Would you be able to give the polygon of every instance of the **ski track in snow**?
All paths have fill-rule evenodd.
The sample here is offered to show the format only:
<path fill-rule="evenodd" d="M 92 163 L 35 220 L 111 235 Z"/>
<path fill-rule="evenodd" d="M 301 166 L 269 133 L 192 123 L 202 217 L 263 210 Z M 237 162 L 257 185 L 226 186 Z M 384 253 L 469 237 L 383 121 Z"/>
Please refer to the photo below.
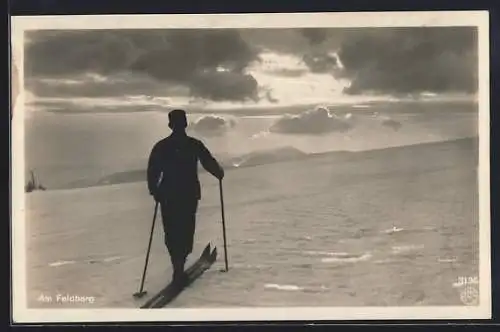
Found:
<path fill-rule="evenodd" d="M 334 257 L 324 258 L 320 260 L 324 263 L 353 263 L 366 261 L 371 259 L 373 254 L 369 253 L 364 253 L 366 254 L 358 255 L 351 255 L 349 254 L 344 256 Z"/>
<path fill-rule="evenodd" d="M 71 264 L 75 264 L 77 262 L 73 261 L 57 261 L 55 262 L 49 263 L 49 266 L 52 267 L 57 267 Z"/>
<path fill-rule="evenodd" d="M 287 291 L 298 291 L 303 290 L 303 288 L 295 285 L 288 285 L 270 284 L 265 284 L 265 288 L 278 290 Z"/>
<path fill-rule="evenodd" d="M 68 261 L 62 260 L 64 261 L 58 261 L 47 264 L 51 267 L 56 267 L 73 264 L 92 264 L 107 263 L 120 260 L 123 258 L 120 256 L 111 256 L 113 257 L 109 257 L 100 259 L 90 259 L 79 261 L 74 260 Z"/>

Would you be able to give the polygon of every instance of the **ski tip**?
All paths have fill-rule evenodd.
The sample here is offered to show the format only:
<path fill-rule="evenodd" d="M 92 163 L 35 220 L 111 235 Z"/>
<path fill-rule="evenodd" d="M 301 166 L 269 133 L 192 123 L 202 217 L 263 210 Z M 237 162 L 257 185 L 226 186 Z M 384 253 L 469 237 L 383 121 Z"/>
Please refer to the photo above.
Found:
<path fill-rule="evenodd" d="M 215 247 L 212 251 L 210 256 L 212 256 L 210 257 L 214 260 L 212 261 L 215 261 L 217 257 L 217 248 Z"/>
<path fill-rule="evenodd" d="M 210 254 L 211 250 L 211 245 L 209 242 L 203 251 L 202 256 L 205 256 Z"/>

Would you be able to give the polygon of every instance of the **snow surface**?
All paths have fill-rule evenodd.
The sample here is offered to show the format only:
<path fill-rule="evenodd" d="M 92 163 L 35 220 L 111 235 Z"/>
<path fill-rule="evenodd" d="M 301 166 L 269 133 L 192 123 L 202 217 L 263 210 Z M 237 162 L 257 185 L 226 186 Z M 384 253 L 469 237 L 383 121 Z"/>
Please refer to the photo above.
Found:
<path fill-rule="evenodd" d="M 347 158 L 329 154 L 286 162 L 229 170 L 224 181 L 224 186 L 230 272 L 218 272 L 224 266 L 218 182 L 202 174 L 203 196 L 198 214 L 195 250 L 190 260 L 194 260 L 209 241 L 218 246 L 219 258 L 215 265 L 171 304 L 175 307 L 285 306 L 356 306 L 461 305 L 459 291 L 452 286 L 459 276 L 478 276 L 477 140 L 467 139 L 443 143 L 436 143 L 356 153 Z M 148 299 L 136 300 L 131 296 L 139 287 L 154 207 L 143 182 L 85 188 L 37 192 L 27 195 L 27 290 L 29 307 L 62 307 L 117 308 L 138 307 Z M 171 274 L 169 260 L 162 242 L 162 225 L 158 218 L 145 287 L 151 297 L 168 282 Z M 56 297 L 57 293 L 96 297 L 93 304 L 59 304 L 39 301 L 41 295 Z"/>

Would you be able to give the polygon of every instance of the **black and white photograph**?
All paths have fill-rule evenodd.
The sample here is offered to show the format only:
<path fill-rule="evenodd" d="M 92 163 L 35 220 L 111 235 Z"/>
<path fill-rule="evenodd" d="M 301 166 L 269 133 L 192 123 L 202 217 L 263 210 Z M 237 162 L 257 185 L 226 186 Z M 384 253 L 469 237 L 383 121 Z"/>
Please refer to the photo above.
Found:
<path fill-rule="evenodd" d="M 484 12 L 356 13 L 12 17 L 13 125 L 13 196 L 12 245 L 14 320 L 19 322 L 251 320 L 491 318 L 489 231 L 489 103 L 488 14 Z"/>

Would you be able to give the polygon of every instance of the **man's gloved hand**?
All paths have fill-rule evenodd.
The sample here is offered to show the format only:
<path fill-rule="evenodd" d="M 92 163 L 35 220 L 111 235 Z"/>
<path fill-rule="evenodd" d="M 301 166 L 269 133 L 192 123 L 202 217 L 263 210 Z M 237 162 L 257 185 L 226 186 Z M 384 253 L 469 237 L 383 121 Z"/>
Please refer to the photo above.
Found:
<path fill-rule="evenodd" d="M 153 197 L 156 202 L 160 202 L 161 200 L 160 193 L 157 191 L 152 192 L 150 193 Z"/>
<path fill-rule="evenodd" d="M 223 168 L 221 167 L 218 174 L 217 173 L 217 177 L 220 181 L 221 180 L 223 179 L 225 174 Z"/>

